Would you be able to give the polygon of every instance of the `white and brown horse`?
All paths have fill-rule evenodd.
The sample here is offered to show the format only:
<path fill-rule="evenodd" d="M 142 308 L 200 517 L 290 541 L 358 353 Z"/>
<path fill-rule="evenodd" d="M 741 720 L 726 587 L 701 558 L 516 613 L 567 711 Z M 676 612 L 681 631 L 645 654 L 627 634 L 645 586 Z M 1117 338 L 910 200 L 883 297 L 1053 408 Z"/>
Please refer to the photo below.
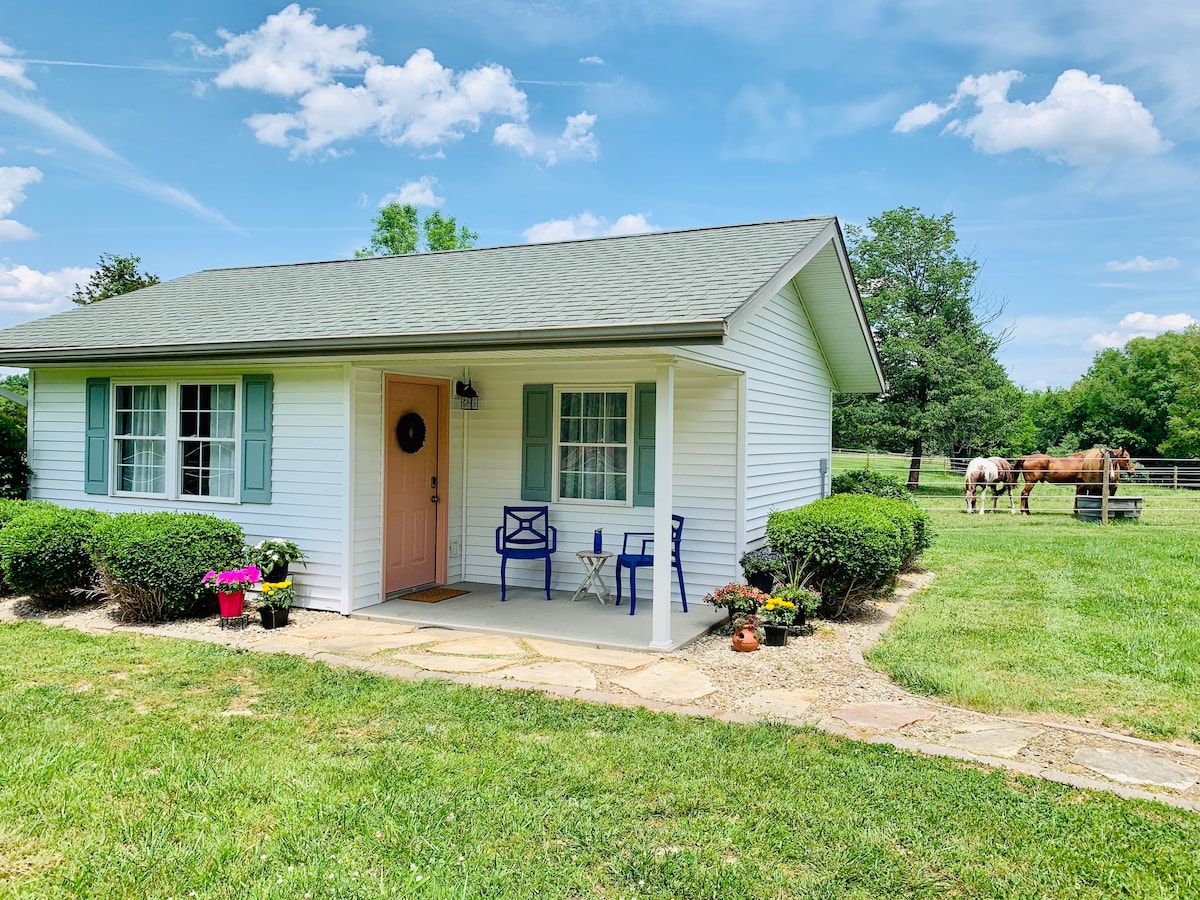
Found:
<path fill-rule="evenodd" d="M 976 457 L 968 464 L 964 488 L 968 514 L 976 512 L 982 515 L 988 487 L 992 490 L 993 512 L 996 512 L 998 497 L 1007 492 L 1010 504 L 1010 513 L 1015 513 L 1013 494 L 1017 481 L 1017 474 L 1012 465 L 1007 459 L 1000 457 Z M 982 495 L 976 503 L 976 491 L 982 487 Z"/>

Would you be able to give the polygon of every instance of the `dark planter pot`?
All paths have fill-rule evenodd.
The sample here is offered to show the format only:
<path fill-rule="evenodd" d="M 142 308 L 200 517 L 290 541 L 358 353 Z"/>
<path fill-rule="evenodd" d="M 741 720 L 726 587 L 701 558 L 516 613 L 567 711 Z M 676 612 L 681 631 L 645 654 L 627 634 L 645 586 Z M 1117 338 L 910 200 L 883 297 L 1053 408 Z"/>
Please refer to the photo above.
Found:
<path fill-rule="evenodd" d="M 262 582 L 278 583 L 286 580 L 289 572 L 289 562 L 285 562 L 276 565 L 270 569 L 262 571 Z"/>
<path fill-rule="evenodd" d="M 747 583 L 752 587 L 769 594 L 773 588 L 774 582 L 773 576 L 769 573 L 759 573 L 747 578 Z"/>
<path fill-rule="evenodd" d="M 289 608 L 282 608 L 260 607 L 259 610 L 263 627 L 266 629 L 273 629 L 283 627 L 288 624 L 288 620 Z"/>
<path fill-rule="evenodd" d="M 764 625 L 765 638 L 764 642 L 765 646 L 774 647 L 780 647 L 787 645 L 788 635 L 788 630 L 787 626 L 779 625 Z"/>

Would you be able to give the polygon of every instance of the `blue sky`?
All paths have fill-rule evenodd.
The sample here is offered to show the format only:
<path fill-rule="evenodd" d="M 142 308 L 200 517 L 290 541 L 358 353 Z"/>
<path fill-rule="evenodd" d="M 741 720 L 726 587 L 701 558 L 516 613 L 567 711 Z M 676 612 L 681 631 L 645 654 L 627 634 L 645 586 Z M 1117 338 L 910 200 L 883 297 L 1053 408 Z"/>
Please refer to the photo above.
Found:
<path fill-rule="evenodd" d="M 1066 385 L 1083 373 L 1097 349 L 1200 319 L 1200 64 L 1200 5 L 1172 2 L 1058 4 L 1015 0 L 984 10 L 953 1 L 797 3 L 761 0 L 448 1 L 440 4 L 342 2 L 313 7 L 222 1 L 155 3 L 12 3 L 0 21 L 0 326 L 59 311 L 102 252 L 137 255 L 164 280 L 205 268 L 340 258 L 366 243 L 374 210 L 394 196 L 454 215 L 480 233 L 480 245 L 835 214 L 851 225 L 898 205 L 955 214 L 962 247 L 983 262 L 979 293 L 1006 310 L 997 324 L 1013 328 L 1000 357 L 1016 381 L 1028 386 Z"/>

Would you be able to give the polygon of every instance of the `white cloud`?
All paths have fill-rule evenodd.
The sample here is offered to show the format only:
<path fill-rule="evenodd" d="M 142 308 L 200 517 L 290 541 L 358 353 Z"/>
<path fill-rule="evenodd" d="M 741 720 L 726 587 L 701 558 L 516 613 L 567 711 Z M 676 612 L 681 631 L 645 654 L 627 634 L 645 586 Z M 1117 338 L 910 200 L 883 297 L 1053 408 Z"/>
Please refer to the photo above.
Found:
<path fill-rule="evenodd" d="M 3 318 L 3 324 L 9 325 L 40 315 L 44 315 L 71 307 L 69 296 L 76 284 L 86 282 L 94 270 L 81 267 L 68 267 L 52 272 L 41 272 L 22 265 L 9 268 L 0 262 L 0 314 Z"/>
<path fill-rule="evenodd" d="M 1118 324 L 1115 330 L 1093 334 L 1088 340 L 1088 346 L 1097 349 L 1113 347 L 1123 347 L 1129 340 L 1139 337 L 1152 337 L 1167 331 L 1177 331 L 1198 323 L 1194 317 L 1186 313 L 1159 315 L 1138 311 L 1125 316 Z"/>
<path fill-rule="evenodd" d="M 16 52 L 14 48 L 0 40 L 0 81 L 8 81 L 15 84 L 19 87 L 28 90 L 35 89 L 35 84 L 25 76 L 25 64 L 18 59 L 11 58 Z"/>
<path fill-rule="evenodd" d="M 1152 115 L 1124 85 L 1106 83 L 1099 77 L 1074 68 L 1062 72 L 1046 99 L 1029 103 L 1008 100 L 1008 90 L 1025 76 L 1014 69 L 964 78 L 947 104 L 924 103 L 902 114 L 893 130 L 906 133 L 933 123 L 968 101 L 973 101 L 977 111 L 971 116 L 950 121 L 944 132 L 969 138 L 976 150 L 993 155 L 1025 149 L 1070 165 L 1086 165 L 1165 152 L 1170 146 L 1154 125 Z"/>
<path fill-rule="evenodd" d="M 234 231 L 241 230 L 218 211 L 208 208 L 186 190 L 149 178 L 123 157 L 87 131 L 67 121 L 43 104 L 29 97 L 12 93 L 0 87 L 0 111 L 24 120 L 54 137 L 83 151 L 99 160 L 103 172 L 116 183 L 184 210 L 208 221 Z M 36 86 L 29 82 L 30 89 Z"/>
<path fill-rule="evenodd" d="M 541 157 L 549 167 L 566 160 L 577 159 L 592 161 L 598 159 L 600 150 L 599 142 L 593 130 L 598 117 L 585 111 L 567 117 L 565 127 L 558 137 L 537 134 L 525 124 L 505 123 L 497 127 L 492 135 L 495 145 L 511 147 L 524 157 Z"/>
<path fill-rule="evenodd" d="M 523 236 L 528 243 L 552 242 L 587 238 L 645 233 L 659 230 L 648 222 L 649 213 L 626 214 L 611 223 L 604 217 L 597 216 L 588 210 L 580 214 L 566 219 L 552 220 L 535 224 L 523 232 Z"/>
<path fill-rule="evenodd" d="M 603 58 L 597 55 L 589 55 L 579 59 L 579 63 L 586 65 L 604 65 L 605 61 Z"/>
<path fill-rule="evenodd" d="M 1173 257 L 1166 257 L 1159 259 L 1149 259 L 1141 255 L 1139 255 L 1128 261 L 1109 260 L 1105 266 L 1105 271 L 1116 272 L 1126 271 L 1147 272 L 1171 270 L 1179 267 L 1179 260 Z"/>
<path fill-rule="evenodd" d="M 395 192 L 389 193 L 382 198 L 379 203 L 381 207 L 391 203 L 406 205 L 433 207 L 440 207 L 446 198 L 437 195 L 434 190 L 438 180 L 432 176 L 423 176 L 417 180 L 406 182 Z"/>
<path fill-rule="evenodd" d="M 37 236 L 33 229 L 15 220 L 7 218 L 19 203 L 25 199 L 24 187 L 42 180 L 42 171 L 33 167 L 11 167 L 0 167 L 0 241 L 30 240 Z"/>
<path fill-rule="evenodd" d="M 293 4 L 271 16 L 258 28 L 241 34 L 218 31 L 225 44 L 213 49 L 194 41 L 193 50 L 202 56 L 227 58 L 231 64 L 213 80 L 218 87 L 255 90 L 282 97 L 296 98 L 293 110 L 259 113 L 246 119 L 260 142 L 289 149 L 293 156 L 323 151 L 330 153 L 335 143 L 371 133 L 384 143 L 435 152 L 439 146 L 479 130 L 485 117 L 502 118 L 522 126 L 528 120 L 528 100 L 508 69 L 494 63 L 456 72 L 441 65 L 429 49 L 417 49 L 402 66 L 391 65 L 362 48 L 370 33 L 362 25 L 330 27 L 316 23 L 316 13 Z M 338 78 L 353 72 L 353 83 Z"/>

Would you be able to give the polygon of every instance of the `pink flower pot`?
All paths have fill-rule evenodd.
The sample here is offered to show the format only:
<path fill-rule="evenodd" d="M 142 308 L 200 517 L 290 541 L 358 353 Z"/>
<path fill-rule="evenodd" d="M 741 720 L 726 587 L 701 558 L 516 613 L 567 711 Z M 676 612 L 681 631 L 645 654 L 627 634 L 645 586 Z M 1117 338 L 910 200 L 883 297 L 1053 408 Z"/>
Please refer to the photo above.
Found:
<path fill-rule="evenodd" d="M 235 592 L 218 592 L 218 604 L 221 617 L 225 618 L 238 617 L 243 615 L 244 607 L 244 591 L 237 591 Z"/>

